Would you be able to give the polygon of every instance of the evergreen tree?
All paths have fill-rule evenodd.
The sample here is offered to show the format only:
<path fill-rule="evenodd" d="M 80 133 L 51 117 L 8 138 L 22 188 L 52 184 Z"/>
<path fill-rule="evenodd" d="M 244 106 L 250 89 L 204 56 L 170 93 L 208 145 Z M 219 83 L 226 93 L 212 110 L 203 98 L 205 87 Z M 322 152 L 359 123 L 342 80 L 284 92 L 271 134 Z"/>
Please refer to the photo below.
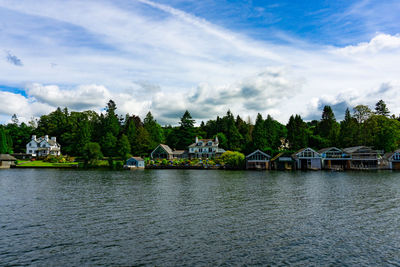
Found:
<path fill-rule="evenodd" d="M 194 142 L 195 134 L 195 127 L 194 129 L 195 120 L 193 120 L 189 112 L 189 111 L 186 110 L 181 119 L 178 134 L 179 140 L 177 140 L 176 148 L 179 149 L 186 149 L 190 144 Z"/>
<path fill-rule="evenodd" d="M 9 152 L 9 149 L 7 145 L 7 139 L 5 131 L 3 126 L 1 124 L 0 126 L 0 154 L 5 154 Z"/>
<path fill-rule="evenodd" d="M 133 150 L 132 151 L 131 150 L 132 154 L 141 156 L 142 155 L 148 155 L 152 148 L 151 145 L 151 139 L 149 134 L 146 129 L 142 126 L 137 128 L 136 142 L 132 145 Z"/>
<path fill-rule="evenodd" d="M 336 121 L 335 115 L 334 114 L 330 106 L 325 106 L 323 110 L 322 117 L 321 121 L 318 123 L 317 130 L 317 134 L 321 136 L 323 138 L 327 140 L 326 143 L 327 146 L 337 146 L 338 144 L 339 129 L 339 125 Z M 317 148 L 321 148 L 323 147 L 319 147 Z"/>
<path fill-rule="evenodd" d="M 87 163 L 91 164 L 95 163 L 95 162 L 103 157 L 101 150 L 101 148 L 99 144 L 95 142 L 88 142 L 84 147 L 84 151 L 83 155 L 85 160 L 86 165 Z"/>
<path fill-rule="evenodd" d="M 252 134 L 252 138 L 254 147 L 254 149 L 266 150 L 268 147 L 267 138 L 267 134 L 263 117 L 260 113 L 258 113 Z"/>
<path fill-rule="evenodd" d="M 75 142 L 75 153 L 78 155 L 83 155 L 84 153 L 84 149 L 85 145 L 91 141 L 91 134 L 89 125 L 89 121 L 85 119 L 86 120 L 82 120 L 78 125 L 79 125 L 78 131 L 76 135 Z"/>
<path fill-rule="evenodd" d="M 126 135 L 131 146 L 131 151 L 134 151 L 133 147 L 136 142 L 136 138 L 137 132 L 135 123 L 133 118 L 130 117 L 127 121 L 126 124 L 125 135 Z"/>
<path fill-rule="evenodd" d="M 111 157 L 116 155 L 116 150 L 117 138 L 111 133 L 113 132 L 106 132 L 102 139 L 101 140 L 101 146 L 103 154 L 108 157 Z"/>
<path fill-rule="evenodd" d="M 228 144 L 228 149 L 231 150 L 240 150 L 241 148 L 242 139 L 243 139 L 238 130 L 236 126 L 235 120 L 233 114 L 228 110 L 227 114 L 223 119 L 225 123 L 224 124 L 225 127 L 224 132 L 226 136 Z"/>
<path fill-rule="evenodd" d="M 343 121 L 341 121 L 340 125 L 340 129 L 339 138 L 340 142 L 339 142 L 341 147 L 349 147 L 356 146 L 358 141 L 357 138 L 357 134 L 359 126 L 357 120 L 351 116 L 349 109 L 347 108 L 345 112 L 345 117 Z"/>
<path fill-rule="evenodd" d="M 118 153 L 121 158 L 125 161 L 129 156 L 130 151 L 131 153 L 131 146 L 129 142 L 128 137 L 124 134 L 123 133 L 119 141 L 118 142 Z"/>
<path fill-rule="evenodd" d="M 382 115 L 388 117 L 390 113 L 389 109 L 387 108 L 386 104 L 383 100 L 379 100 L 376 104 L 375 109 L 375 114 L 380 115 Z"/>
<path fill-rule="evenodd" d="M 143 125 L 145 129 L 146 129 L 150 136 L 151 142 L 151 147 L 154 148 L 158 145 L 163 142 L 163 131 L 160 125 L 154 119 L 151 113 L 152 112 L 148 112 L 143 122 Z"/>
<path fill-rule="evenodd" d="M 289 144 L 291 149 L 296 150 L 306 147 L 307 147 L 308 143 L 308 138 L 309 134 L 306 123 L 302 120 L 301 116 L 296 114 L 295 116 L 291 116 L 287 125 L 287 129 L 288 133 L 287 133 Z"/>

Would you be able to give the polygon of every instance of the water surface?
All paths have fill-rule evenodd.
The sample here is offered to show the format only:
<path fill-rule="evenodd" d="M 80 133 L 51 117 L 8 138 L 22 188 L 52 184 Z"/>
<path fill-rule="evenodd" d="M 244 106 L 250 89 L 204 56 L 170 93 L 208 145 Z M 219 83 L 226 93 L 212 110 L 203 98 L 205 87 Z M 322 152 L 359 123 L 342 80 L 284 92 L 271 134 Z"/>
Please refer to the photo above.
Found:
<path fill-rule="evenodd" d="M 160 266 L 189 265 L 289 265 L 326 266 L 331 265 L 400 266 L 400 172 L 257 172 L 194 170 L 147 170 L 119 172 L 41 169 L 12 169 L 0 171 L 0 265 L 47 265 L 57 266 L 108 265 L 156 265 Z"/>

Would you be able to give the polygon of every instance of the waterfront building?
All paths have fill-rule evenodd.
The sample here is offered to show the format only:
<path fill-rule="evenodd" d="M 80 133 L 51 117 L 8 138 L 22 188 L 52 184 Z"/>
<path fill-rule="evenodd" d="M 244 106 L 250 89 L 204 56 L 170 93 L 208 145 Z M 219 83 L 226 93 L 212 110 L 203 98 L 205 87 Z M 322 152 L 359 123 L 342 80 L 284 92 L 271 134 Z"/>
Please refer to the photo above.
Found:
<path fill-rule="evenodd" d="M 321 155 L 317 152 L 314 150 L 310 148 L 305 148 L 301 149 L 292 155 L 293 158 L 296 162 L 296 167 L 297 169 L 306 170 L 319 170 L 322 168 L 321 161 Z"/>
<path fill-rule="evenodd" d="M 271 156 L 257 149 L 257 150 L 250 154 L 246 156 L 246 169 L 254 169 L 265 170 L 270 169 L 270 160 Z"/>
<path fill-rule="evenodd" d="M 167 145 L 163 144 L 159 144 L 151 153 L 150 155 L 152 159 L 167 159 L 169 160 L 174 158 L 173 152 L 171 148 Z"/>
<path fill-rule="evenodd" d="M 322 163 L 322 167 L 323 169 L 336 170 L 341 170 L 350 169 L 351 161 L 351 157 L 342 150 L 338 148 L 334 147 L 328 147 L 330 148 L 325 148 L 318 151 L 318 152 L 321 156 Z"/>
<path fill-rule="evenodd" d="M 386 153 L 384 158 L 388 161 L 388 165 L 389 169 L 396 170 L 400 170 L 400 149 L 394 152 L 388 153 Z"/>
<path fill-rule="evenodd" d="M 145 160 L 140 157 L 132 157 L 128 159 L 126 163 L 126 167 L 131 168 L 144 168 L 145 166 Z"/>
<path fill-rule="evenodd" d="M 378 169 L 379 153 L 377 150 L 373 150 L 371 147 L 363 146 L 357 146 L 355 147 L 351 147 L 343 149 L 344 153 L 345 153 L 351 157 L 350 165 L 350 169 Z"/>
<path fill-rule="evenodd" d="M 276 170 L 295 170 L 296 168 L 296 163 L 294 159 L 292 157 L 290 153 L 286 152 L 280 152 L 280 153 L 273 157 L 270 161 L 271 165 L 271 169 Z"/>
<path fill-rule="evenodd" d="M 15 165 L 16 158 L 8 154 L 0 154 L 0 169 L 9 168 Z"/>
<path fill-rule="evenodd" d="M 56 141 L 56 137 L 51 137 L 50 140 L 47 134 L 43 137 L 36 138 L 36 135 L 32 135 L 31 141 L 26 145 L 26 154 L 29 154 L 35 157 L 36 156 L 41 157 L 50 155 L 57 156 L 61 155 L 60 148 L 62 147 Z"/>
<path fill-rule="evenodd" d="M 188 154 L 190 159 L 197 158 L 214 158 L 218 157 L 224 153 L 226 151 L 223 149 L 218 147 L 219 145 L 218 137 L 215 137 L 215 139 L 198 139 L 198 137 L 195 138 L 195 143 L 191 144 L 188 148 Z"/>

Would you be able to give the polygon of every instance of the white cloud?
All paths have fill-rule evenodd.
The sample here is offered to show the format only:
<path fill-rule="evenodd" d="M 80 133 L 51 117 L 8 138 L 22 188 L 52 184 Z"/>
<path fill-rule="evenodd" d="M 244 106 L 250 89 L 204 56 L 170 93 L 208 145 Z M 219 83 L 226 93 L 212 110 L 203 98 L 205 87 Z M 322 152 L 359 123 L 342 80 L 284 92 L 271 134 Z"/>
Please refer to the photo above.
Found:
<path fill-rule="evenodd" d="M 11 1 L 0 1 L 0 10 L 4 15 L 0 22 L 7 23 L 0 32 L 0 51 L 10 50 L 23 61 L 23 66 L 15 67 L 5 60 L 0 61 L 0 84 L 25 86 L 28 98 L 17 95 L 7 95 L 9 100 L 20 102 L 10 105 L 10 109 L 0 108 L 0 114 L 23 114 L 29 118 L 29 113 L 36 116 L 58 106 L 66 106 L 78 110 L 92 108 L 100 111 L 110 98 L 116 101 L 119 112 L 144 115 L 150 108 L 159 121 L 165 123 L 176 123 L 186 108 L 198 119 L 206 119 L 225 114 L 228 109 L 243 116 L 270 113 L 284 123 L 292 113 L 300 113 L 306 117 L 319 111 L 321 103 L 345 104 L 364 103 L 371 104 L 382 98 L 396 111 L 400 97 L 396 92 L 399 83 L 400 35 L 379 34 L 367 42 L 341 48 L 315 45 L 296 40 L 286 45 L 277 45 L 269 42 L 259 41 L 223 28 L 177 9 L 147 0 L 131 1 L 122 4 L 109 1 L 59 1 L 51 0 L 35 1 L 31 0 Z M 384 83 L 389 84 L 391 89 L 383 93 L 377 89 Z M 144 9 L 153 11 L 147 14 Z"/>

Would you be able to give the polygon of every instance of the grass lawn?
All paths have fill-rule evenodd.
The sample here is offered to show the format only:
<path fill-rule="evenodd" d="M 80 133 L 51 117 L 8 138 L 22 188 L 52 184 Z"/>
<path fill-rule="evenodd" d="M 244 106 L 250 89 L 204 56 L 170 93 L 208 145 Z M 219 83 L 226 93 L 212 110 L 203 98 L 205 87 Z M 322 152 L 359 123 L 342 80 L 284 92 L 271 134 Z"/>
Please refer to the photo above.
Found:
<path fill-rule="evenodd" d="M 59 163 L 55 163 L 45 162 L 40 160 L 32 161 L 28 161 L 18 160 L 16 166 L 19 167 L 58 167 L 62 168 L 77 167 L 79 163 L 75 162 Z"/>

